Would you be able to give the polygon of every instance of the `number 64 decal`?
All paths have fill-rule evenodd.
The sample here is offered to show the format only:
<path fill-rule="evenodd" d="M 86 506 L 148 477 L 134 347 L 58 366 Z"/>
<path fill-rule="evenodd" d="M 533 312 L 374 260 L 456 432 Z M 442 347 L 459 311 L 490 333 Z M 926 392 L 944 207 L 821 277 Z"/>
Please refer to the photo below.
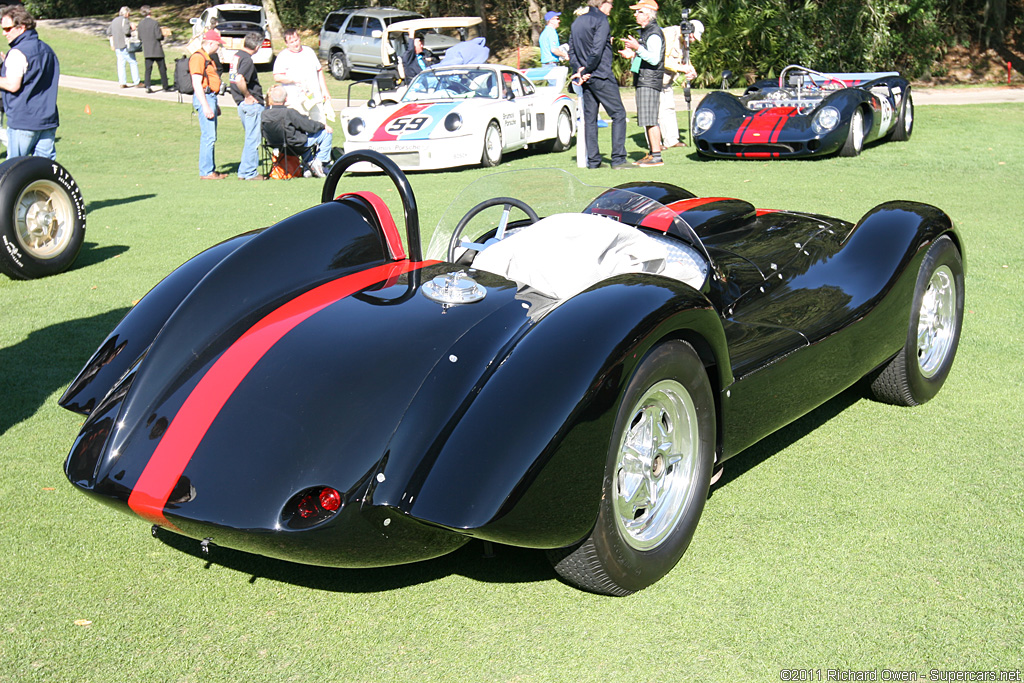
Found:
<path fill-rule="evenodd" d="M 405 132 L 413 132 L 421 130 L 430 121 L 430 117 L 426 116 L 407 116 L 397 118 L 390 122 L 386 129 L 388 133 L 397 134 Z"/>

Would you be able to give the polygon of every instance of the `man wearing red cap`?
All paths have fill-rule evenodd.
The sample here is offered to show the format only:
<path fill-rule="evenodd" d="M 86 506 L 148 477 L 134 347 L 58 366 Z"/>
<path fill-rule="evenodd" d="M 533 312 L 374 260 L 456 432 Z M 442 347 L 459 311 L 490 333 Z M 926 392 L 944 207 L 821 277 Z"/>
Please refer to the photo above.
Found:
<path fill-rule="evenodd" d="M 659 100 L 663 84 L 665 49 L 664 35 L 655 18 L 658 7 L 656 0 L 640 0 L 637 4 L 630 6 L 641 29 L 640 37 L 628 36 L 623 43 L 625 47 L 619 54 L 632 61 L 631 69 L 634 75 L 634 83 L 636 90 L 637 117 L 638 125 L 645 127 L 650 153 L 634 164 L 638 166 L 663 166 L 660 129 L 658 125 L 659 111 Z"/>
<path fill-rule="evenodd" d="M 200 126 L 199 171 L 201 179 L 225 179 L 228 174 L 216 172 L 214 151 L 217 134 L 217 117 L 220 111 L 217 99 L 221 86 L 221 80 L 218 65 L 211 58 L 224 43 L 218 31 L 212 29 L 205 32 L 202 39 L 201 46 L 189 59 L 189 70 L 193 86 L 193 105 L 198 115 Z"/>

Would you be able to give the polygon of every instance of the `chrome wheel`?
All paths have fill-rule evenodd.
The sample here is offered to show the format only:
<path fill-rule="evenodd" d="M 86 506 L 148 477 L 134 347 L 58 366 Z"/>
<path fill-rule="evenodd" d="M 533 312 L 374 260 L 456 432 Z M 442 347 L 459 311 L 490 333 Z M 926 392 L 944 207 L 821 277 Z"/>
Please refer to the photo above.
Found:
<path fill-rule="evenodd" d="M 21 247 L 29 254 L 38 259 L 49 259 L 59 255 L 67 248 L 74 232 L 75 210 L 70 197 L 58 184 L 48 180 L 39 180 L 27 186 L 18 196 L 14 208 L 15 233 Z"/>
<path fill-rule="evenodd" d="M 863 114 L 859 108 L 854 113 L 851 120 L 851 128 L 853 139 L 853 146 L 857 153 L 862 150 L 864 142 L 864 133 Z"/>
<path fill-rule="evenodd" d="M 498 165 L 502 158 L 502 141 L 500 128 L 496 122 L 491 122 L 485 133 L 484 148 L 482 158 L 482 164 L 486 167 L 492 167 Z"/>
<path fill-rule="evenodd" d="M 616 524 L 627 544 L 638 550 L 648 550 L 658 547 L 675 528 L 688 502 L 695 495 L 699 456 L 699 432 L 695 405 L 689 393 L 680 383 L 673 380 L 662 380 L 651 387 L 634 406 L 628 427 L 619 446 L 614 475 L 614 507 Z"/>
<path fill-rule="evenodd" d="M 949 353 L 956 335 L 957 314 L 956 309 L 957 296 L 956 281 L 949 266 L 942 266 L 932 274 L 921 302 L 917 334 L 917 358 L 922 375 L 927 378 L 932 377 L 943 364 Z"/>

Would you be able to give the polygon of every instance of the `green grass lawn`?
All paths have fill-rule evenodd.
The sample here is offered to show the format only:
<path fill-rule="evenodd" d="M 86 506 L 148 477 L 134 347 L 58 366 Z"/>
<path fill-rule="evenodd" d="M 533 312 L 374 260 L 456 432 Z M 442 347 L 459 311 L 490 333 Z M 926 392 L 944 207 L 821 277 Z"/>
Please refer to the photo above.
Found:
<path fill-rule="evenodd" d="M 1024 468 L 1020 454 L 1024 375 L 1022 365 L 1024 105 L 920 106 L 911 142 L 870 147 L 859 158 L 798 162 L 700 161 L 683 149 L 669 150 L 664 167 L 627 172 L 575 170 L 575 152 L 511 155 L 500 168 L 563 167 L 598 185 L 640 178 L 676 183 L 700 195 L 743 197 L 761 207 L 805 210 L 856 220 L 878 203 L 897 198 L 935 203 L 953 215 L 966 242 L 967 312 L 961 347 L 947 385 L 934 401 L 914 410 L 874 403 L 855 387 L 731 461 L 710 499 L 693 543 L 680 565 L 657 585 L 626 599 L 585 594 L 558 581 L 540 552 L 498 547 L 492 560 L 474 543 L 441 560 L 382 570 L 317 569 L 225 551 L 203 558 L 194 542 L 151 537 L 146 522 L 113 511 L 72 489 L 61 468 L 82 421 L 55 401 L 108 331 L 147 290 L 188 257 L 233 234 L 272 223 L 319 201 L 319 181 L 198 181 L 198 127 L 190 106 L 61 91 L 58 158 L 78 180 L 89 209 L 86 245 L 72 271 L 39 281 L 0 283 L 0 681 L 677 681 L 779 681 L 781 669 L 844 670 L 912 670 L 928 681 L 930 670 L 1021 670 L 1024 644 Z M 410 176 L 428 235 L 454 191 L 490 171 L 475 168 Z M 218 169 L 233 172 L 241 149 L 241 126 L 230 109 L 219 124 Z M 395 204 L 386 180 L 343 178 L 343 187 L 374 190 Z M 633 158 L 641 156 L 641 130 L 631 124 L 627 144 Z"/>

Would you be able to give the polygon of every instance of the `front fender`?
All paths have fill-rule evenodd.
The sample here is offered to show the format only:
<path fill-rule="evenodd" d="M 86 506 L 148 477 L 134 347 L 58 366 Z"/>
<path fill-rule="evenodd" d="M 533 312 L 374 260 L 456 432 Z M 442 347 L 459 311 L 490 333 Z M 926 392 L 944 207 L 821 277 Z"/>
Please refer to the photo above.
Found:
<path fill-rule="evenodd" d="M 712 379 L 725 387 L 731 380 L 725 337 L 718 314 L 704 296 L 686 285 L 661 277 L 632 274 L 613 278 L 570 299 L 530 329 L 499 363 L 495 371 L 427 461 L 430 468 L 400 479 L 408 482 L 405 501 L 394 502 L 417 519 L 465 531 L 475 537 L 519 546 L 549 548 L 569 545 L 587 534 L 596 520 L 613 423 L 625 387 L 640 360 L 654 345 L 667 338 L 688 338 L 704 355 L 707 365 L 718 369 Z M 374 502 L 385 503 L 379 487 Z"/>

